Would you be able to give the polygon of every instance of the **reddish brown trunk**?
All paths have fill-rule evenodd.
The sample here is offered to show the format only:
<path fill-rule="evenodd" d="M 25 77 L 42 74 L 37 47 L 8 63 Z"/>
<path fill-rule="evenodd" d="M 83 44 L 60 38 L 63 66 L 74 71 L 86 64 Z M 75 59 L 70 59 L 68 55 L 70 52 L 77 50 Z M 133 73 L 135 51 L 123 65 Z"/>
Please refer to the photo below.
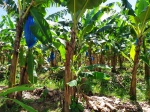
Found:
<path fill-rule="evenodd" d="M 105 61 L 103 53 L 101 53 L 100 58 L 100 62 L 99 63 L 103 65 L 105 64 Z M 99 69 L 100 73 L 102 69 L 100 67 Z"/>
<path fill-rule="evenodd" d="M 115 74 L 116 70 L 116 66 L 117 62 L 116 53 L 114 53 L 111 59 L 112 72 L 114 72 Z"/>
<path fill-rule="evenodd" d="M 81 61 L 82 56 L 80 54 L 79 56 L 78 59 L 79 57 L 78 63 L 78 67 L 80 67 L 82 62 Z"/>
<path fill-rule="evenodd" d="M 142 43 L 142 38 L 141 36 L 138 40 L 138 43 L 136 47 L 136 53 L 134 59 L 134 66 L 132 72 L 132 76 L 130 88 L 130 98 L 131 100 L 135 100 L 136 102 L 136 77 L 137 71 L 139 60 L 140 51 L 140 47 Z"/>
<path fill-rule="evenodd" d="M 75 34 L 74 30 L 72 30 L 71 35 L 71 40 L 70 42 L 66 42 L 66 56 L 65 71 L 65 83 L 64 98 L 65 96 L 64 101 L 64 112 L 70 112 L 69 107 L 71 103 L 71 96 L 75 96 L 75 92 L 73 87 L 69 87 L 66 83 L 67 83 L 74 79 L 71 69 L 71 64 L 73 64 L 72 60 L 73 58 L 74 53 L 75 45 L 76 34 Z"/>
<path fill-rule="evenodd" d="M 20 76 L 20 81 L 19 85 L 28 84 L 28 79 L 27 68 L 27 64 L 26 62 L 25 67 L 21 67 L 20 71 L 21 69 Z M 19 100 L 23 99 L 22 98 L 22 91 L 21 91 L 17 93 L 16 98 Z"/>
<path fill-rule="evenodd" d="M 13 55 L 11 62 L 10 76 L 9 79 L 9 87 L 11 87 L 15 86 L 16 71 L 16 69 L 18 61 L 18 57 L 20 45 L 20 41 L 22 36 L 23 28 L 23 22 L 21 17 L 20 19 L 16 26 L 16 36 L 14 44 L 14 48 Z"/>
<path fill-rule="evenodd" d="M 9 83 L 9 87 L 14 87 L 16 83 L 16 71 L 18 60 L 19 51 L 21 38 L 22 37 L 23 27 L 23 21 L 21 16 L 18 22 L 17 21 L 16 30 L 16 37 L 14 43 L 14 47 L 13 56 L 11 62 L 10 70 Z M 16 93 L 10 93 L 12 94 L 8 94 L 8 97 L 12 99 L 14 98 L 15 94 Z M 7 102 L 6 102 L 8 106 L 11 106 L 12 105 L 12 101 L 11 100 L 7 100 Z"/>
<path fill-rule="evenodd" d="M 23 28 L 23 22 L 22 18 L 20 18 L 16 26 L 16 36 L 14 44 L 14 48 L 13 55 L 11 62 L 10 74 L 9 79 L 9 87 L 11 87 L 15 86 L 16 76 L 16 69 L 18 61 L 18 57 L 20 45 L 20 41 L 22 36 Z M 13 98 L 14 97 L 14 93 L 10 94 L 9 93 L 9 98 Z"/>
<path fill-rule="evenodd" d="M 119 61 L 120 69 L 124 68 L 123 67 L 123 61 L 121 55 L 119 55 L 118 59 Z"/>
<path fill-rule="evenodd" d="M 99 64 L 98 59 L 98 54 L 94 54 L 94 64 Z M 100 69 L 96 68 L 93 70 L 97 71 Z"/>

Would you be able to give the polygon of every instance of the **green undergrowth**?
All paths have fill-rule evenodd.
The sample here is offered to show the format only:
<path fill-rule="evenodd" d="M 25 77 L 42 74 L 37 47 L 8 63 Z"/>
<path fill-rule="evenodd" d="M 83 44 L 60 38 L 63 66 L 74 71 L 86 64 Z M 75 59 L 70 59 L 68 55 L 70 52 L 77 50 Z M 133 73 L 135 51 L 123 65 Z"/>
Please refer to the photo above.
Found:
<path fill-rule="evenodd" d="M 115 74 L 109 73 L 110 75 L 110 80 L 108 81 L 104 81 L 104 80 L 100 82 L 100 83 L 93 87 L 93 93 L 95 93 L 101 95 L 110 96 L 114 96 L 119 98 L 123 100 L 124 101 L 128 101 L 129 99 L 129 94 L 131 79 L 131 73 L 126 73 L 126 71 L 121 69 L 119 74 Z M 145 95 L 146 91 L 146 87 L 144 79 L 144 76 L 142 74 L 138 74 L 140 75 L 137 75 L 137 89 L 136 87 L 137 93 L 137 101 L 146 101 Z"/>
<path fill-rule="evenodd" d="M 118 74 L 112 73 L 109 71 L 104 71 L 110 76 L 110 80 L 104 80 L 100 81 L 96 80 L 93 80 L 94 84 L 91 84 L 89 88 L 89 85 L 88 88 L 89 89 L 85 88 L 87 90 L 85 94 L 89 95 L 89 93 L 87 92 L 91 91 L 92 93 L 92 95 L 103 96 L 114 96 L 121 99 L 124 103 L 125 102 L 129 101 L 129 94 L 131 79 L 131 70 L 124 70 L 118 69 L 119 73 Z M 40 88 L 45 87 L 52 89 L 52 90 L 57 89 L 62 90 L 62 92 L 64 88 L 63 84 L 64 79 L 63 78 L 64 72 L 58 70 L 54 73 L 53 73 L 49 71 L 45 73 L 39 74 L 38 75 L 38 79 L 36 84 L 34 84 L 36 88 Z M 46 101 L 42 98 L 41 98 L 37 100 L 32 99 L 30 100 L 22 100 L 23 103 L 28 104 L 34 108 L 35 107 L 36 109 L 36 104 L 38 109 L 38 105 L 42 104 L 46 106 L 41 112 L 60 112 L 61 110 L 60 102 L 51 102 L 53 103 L 44 102 Z M 144 79 L 143 71 L 139 70 L 138 69 L 137 80 L 137 89 L 136 87 L 137 93 L 137 101 L 141 102 L 142 101 L 146 101 L 145 92 L 146 94 L 146 87 Z M 0 112 L 3 110 L 5 112 L 17 112 L 21 109 L 20 106 L 16 105 L 16 104 L 11 108 L 7 108 L 4 101 L 0 101 Z M 0 86 L 7 86 L 8 80 L 8 79 L 4 78 L 6 79 L 0 80 Z M 19 77 L 17 77 L 17 81 L 19 81 Z"/>
<path fill-rule="evenodd" d="M 40 75 L 38 78 L 37 84 L 36 85 L 37 87 L 41 87 L 46 86 L 47 88 L 54 89 L 61 89 L 62 91 L 63 87 L 63 78 L 58 80 L 55 78 L 51 77 L 52 75 L 56 75 L 54 74 L 50 74 L 48 71 L 47 73 L 41 74 Z"/>

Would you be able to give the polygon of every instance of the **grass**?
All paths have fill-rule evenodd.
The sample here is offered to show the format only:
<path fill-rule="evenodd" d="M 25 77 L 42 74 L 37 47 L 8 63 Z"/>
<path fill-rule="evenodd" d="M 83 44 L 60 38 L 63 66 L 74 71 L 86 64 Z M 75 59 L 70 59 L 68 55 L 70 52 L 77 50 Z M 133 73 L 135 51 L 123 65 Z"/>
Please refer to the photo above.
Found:
<path fill-rule="evenodd" d="M 126 70 L 119 70 L 120 74 L 114 74 L 110 73 L 111 78 L 110 81 L 101 81 L 101 83 L 99 83 L 95 86 L 92 86 L 93 92 L 95 93 L 99 93 L 99 95 L 114 96 L 115 96 L 123 100 L 124 101 L 128 101 L 129 99 L 129 94 L 131 79 L 131 73 L 127 73 Z M 140 101 L 145 101 L 146 99 L 145 93 L 146 91 L 146 87 L 144 79 L 144 75 L 140 74 L 141 72 L 142 74 L 141 70 L 137 76 L 138 81 L 137 82 L 137 100 Z"/>
<path fill-rule="evenodd" d="M 5 81 L 0 81 L 0 86 L 6 86 L 7 84 L 8 83 L 4 80 Z"/>
<path fill-rule="evenodd" d="M 37 87 L 45 86 L 52 89 L 63 89 L 63 79 L 59 80 L 55 79 L 56 78 L 51 78 L 49 74 L 49 72 L 48 72 L 44 74 L 42 74 L 38 77 L 38 81 L 36 85 L 37 85 Z"/>

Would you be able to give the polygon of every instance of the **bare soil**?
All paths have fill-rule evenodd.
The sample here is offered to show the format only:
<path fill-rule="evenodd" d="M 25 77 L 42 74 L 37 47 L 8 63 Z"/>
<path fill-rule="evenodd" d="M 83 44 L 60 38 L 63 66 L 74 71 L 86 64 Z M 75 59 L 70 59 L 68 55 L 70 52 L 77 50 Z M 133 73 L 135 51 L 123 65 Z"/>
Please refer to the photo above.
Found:
<path fill-rule="evenodd" d="M 84 94 L 80 95 L 79 101 L 84 107 L 84 112 L 150 112 L 150 104 L 149 106 L 148 102 L 137 102 L 125 101 L 127 102 L 122 101 L 118 98 L 110 96 L 95 96 L 97 95 L 89 96 L 85 95 L 87 94 Z M 23 92 L 23 100 L 21 100 L 35 109 L 39 112 L 61 112 L 61 110 L 63 103 L 63 92 L 59 90 L 52 90 L 48 88 L 44 87 L 43 88 L 39 88 L 34 90 L 35 91 L 29 91 Z M 0 91 L 4 88 L 6 88 L 7 87 L 1 86 L 0 87 Z M 20 112 L 28 112 L 22 109 L 21 109 Z M 82 100 L 84 97 L 84 102 L 81 102 L 81 98 Z M 0 112 L 5 112 L 1 110 L 0 108 Z"/>

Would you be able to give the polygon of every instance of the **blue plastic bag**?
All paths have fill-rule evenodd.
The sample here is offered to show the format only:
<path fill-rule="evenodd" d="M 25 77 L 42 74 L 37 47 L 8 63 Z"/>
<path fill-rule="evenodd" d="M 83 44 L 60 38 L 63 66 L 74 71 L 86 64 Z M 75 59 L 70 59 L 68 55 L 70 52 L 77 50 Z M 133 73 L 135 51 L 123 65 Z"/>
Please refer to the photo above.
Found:
<path fill-rule="evenodd" d="M 90 55 L 89 54 L 87 50 L 86 52 L 86 56 Z"/>
<path fill-rule="evenodd" d="M 49 63 L 51 59 L 49 58 L 47 60 Z"/>
<path fill-rule="evenodd" d="M 50 55 L 47 60 L 49 62 L 54 60 L 55 59 L 55 55 L 54 52 L 51 52 Z"/>
<path fill-rule="evenodd" d="M 90 57 L 92 61 L 94 61 L 94 57 L 92 56 Z"/>
<path fill-rule="evenodd" d="M 26 41 L 28 48 L 32 48 L 36 43 L 37 42 L 37 38 L 33 35 L 30 29 L 30 26 L 34 25 L 34 21 L 33 17 L 29 15 L 25 23 L 24 29 L 24 33 Z"/>
<path fill-rule="evenodd" d="M 51 52 L 50 57 L 52 61 L 55 59 L 55 55 L 54 52 Z"/>

